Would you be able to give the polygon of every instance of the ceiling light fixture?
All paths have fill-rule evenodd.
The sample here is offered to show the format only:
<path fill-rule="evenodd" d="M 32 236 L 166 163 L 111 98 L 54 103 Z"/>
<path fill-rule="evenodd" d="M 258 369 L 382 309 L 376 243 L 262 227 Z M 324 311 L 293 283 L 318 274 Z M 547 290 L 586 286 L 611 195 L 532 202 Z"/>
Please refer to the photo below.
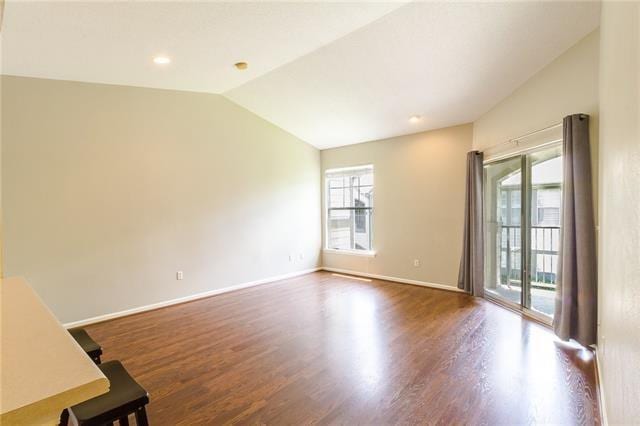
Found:
<path fill-rule="evenodd" d="M 421 121 L 422 119 L 422 117 L 418 115 L 414 115 L 409 118 L 409 122 L 413 123 L 417 123 Z"/>
<path fill-rule="evenodd" d="M 154 56 L 153 62 L 158 65 L 165 65 L 170 63 L 171 61 L 172 60 L 168 57 L 164 56 L 156 56 L 155 58 Z"/>
<path fill-rule="evenodd" d="M 233 65 L 239 70 L 243 70 L 247 69 L 248 65 L 246 62 L 238 62 Z"/>

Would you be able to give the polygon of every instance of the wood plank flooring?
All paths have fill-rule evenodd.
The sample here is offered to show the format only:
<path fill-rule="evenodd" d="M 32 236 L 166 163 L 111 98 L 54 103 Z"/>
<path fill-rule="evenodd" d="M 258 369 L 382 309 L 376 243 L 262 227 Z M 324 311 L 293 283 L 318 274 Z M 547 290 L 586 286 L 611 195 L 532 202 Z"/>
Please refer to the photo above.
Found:
<path fill-rule="evenodd" d="M 150 392 L 149 417 L 151 425 L 238 424 L 532 424 L 600 424 L 600 418 L 592 352 L 559 342 L 549 329 L 494 304 L 462 294 L 376 280 L 369 282 L 318 272 L 312 274 L 88 326 L 87 330 L 104 348 L 103 360 L 120 359 L 133 376 Z"/>

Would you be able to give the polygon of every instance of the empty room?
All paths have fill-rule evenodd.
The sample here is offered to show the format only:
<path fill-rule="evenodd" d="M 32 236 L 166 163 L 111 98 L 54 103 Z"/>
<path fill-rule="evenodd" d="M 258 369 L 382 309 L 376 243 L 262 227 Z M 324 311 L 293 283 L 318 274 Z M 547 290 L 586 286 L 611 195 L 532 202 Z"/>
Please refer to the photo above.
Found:
<path fill-rule="evenodd" d="M 5 425 L 521 425 L 640 425 L 640 1 L 264 1 L 0 0 L 0 424 Z"/>

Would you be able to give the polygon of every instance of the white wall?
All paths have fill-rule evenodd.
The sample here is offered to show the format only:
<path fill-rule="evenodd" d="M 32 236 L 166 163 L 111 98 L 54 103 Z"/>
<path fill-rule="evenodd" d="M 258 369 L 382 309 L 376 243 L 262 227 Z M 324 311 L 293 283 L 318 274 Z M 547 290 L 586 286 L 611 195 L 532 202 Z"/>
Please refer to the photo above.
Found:
<path fill-rule="evenodd" d="M 456 287 L 462 242 L 466 164 L 466 154 L 471 148 L 472 126 L 467 124 L 453 127 L 321 151 L 322 170 L 368 164 L 374 164 L 374 182 L 373 245 L 377 255 L 371 258 L 345 254 L 323 253 L 323 264 L 327 267 Z M 420 267 L 414 267 L 414 259 L 420 259 Z"/>
<path fill-rule="evenodd" d="M 600 323 L 598 346 L 604 384 L 608 420 L 610 424 L 637 424 L 640 420 L 640 104 L 640 2 L 603 2 L 601 23 L 600 134 L 600 156 L 601 214 L 599 271 Z"/>
<path fill-rule="evenodd" d="M 218 95 L 12 77 L 2 77 L 2 186 L 5 276 L 21 275 L 27 278 L 61 321 L 68 322 L 313 267 L 319 266 L 320 234 L 320 151 Z M 184 280 L 176 281 L 177 270 L 184 270 Z M 296 261 L 289 262 L 289 254 L 295 254 Z"/>

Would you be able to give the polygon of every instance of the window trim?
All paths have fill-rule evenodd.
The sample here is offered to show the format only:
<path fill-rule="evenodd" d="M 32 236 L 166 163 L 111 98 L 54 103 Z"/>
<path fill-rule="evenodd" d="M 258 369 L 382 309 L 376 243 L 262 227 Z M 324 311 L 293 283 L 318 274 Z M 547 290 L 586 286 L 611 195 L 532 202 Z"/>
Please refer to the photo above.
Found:
<path fill-rule="evenodd" d="M 362 165 L 354 166 L 335 168 L 327 169 L 324 170 L 325 178 L 326 180 L 326 174 L 329 173 L 335 173 L 349 171 L 361 170 L 365 169 L 369 169 L 369 168 L 373 170 L 374 168 L 373 164 L 366 164 Z"/>
<path fill-rule="evenodd" d="M 370 225 L 370 234 L 371 250 L 347 249 L 337 249 L 328 247 L 329 237 L 329 213 L 328 201 L 329 199 L 329 191 L 327 174 L 362 170 L 367 169 L 371 169 L 372 175 L 372 186 L 375 190 L 375 171 L 373 163 L 354 166 L 325 169 L 323 172 L 323 192 L 324 196 L 323 209 L 324 233 L 323 252 L 334 254 L 338 254 L 353 255 L 367 257 L 375 257 L 377 253 L 373 250 L 374 244 L 373 219 L 374 203 L 372 202 L 370 207 L 365 208 L 371 212 Z M 344 208 L 346 209 L 353 210 L 353 208 Z"/>
<path fill-rule="evenodd" d="M 333 254 L 349 255 L 365 257 L 376 257 L 376 252 L 371 250 L 344 249 L 323 248 L 323 252 Z"/>

